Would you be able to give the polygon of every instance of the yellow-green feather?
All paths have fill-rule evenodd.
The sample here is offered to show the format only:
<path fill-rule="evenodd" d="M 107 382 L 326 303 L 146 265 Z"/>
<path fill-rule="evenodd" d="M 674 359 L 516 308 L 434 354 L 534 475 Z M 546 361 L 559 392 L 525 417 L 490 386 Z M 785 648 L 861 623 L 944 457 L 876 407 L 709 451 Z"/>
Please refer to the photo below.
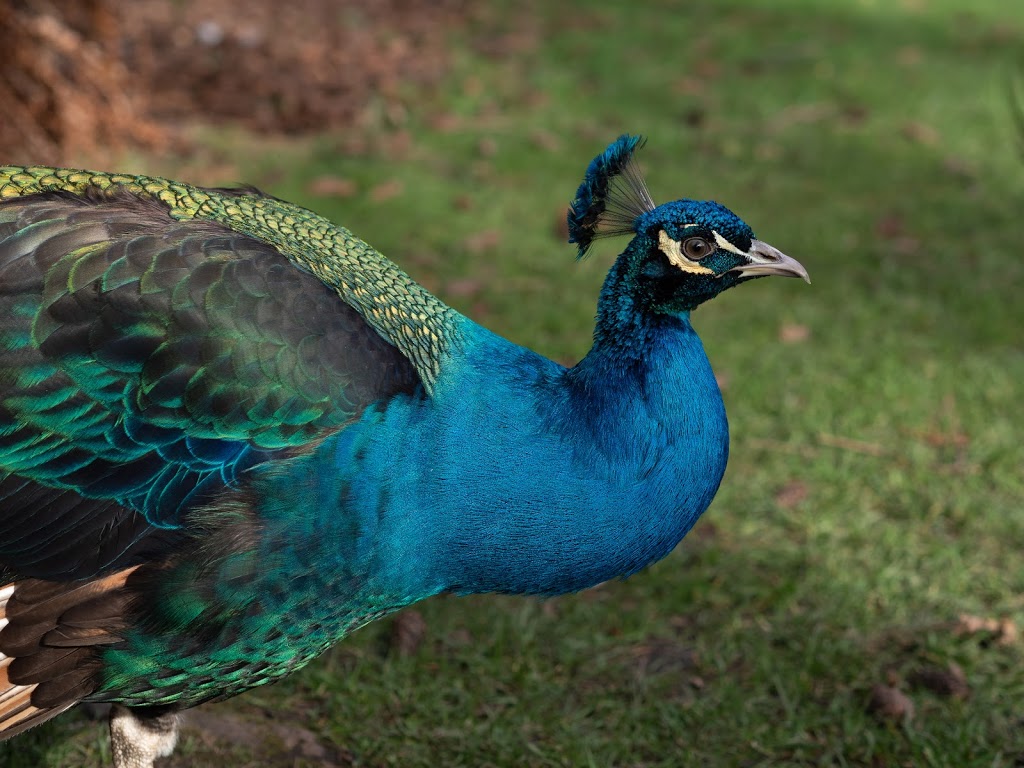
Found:
<path fill-rule="evenodd" d="M 108 189 L 118 187 L 138 195 L 152 197 L 168 205 L 170 215 L 177 220 L 200 219 L 215 221 L 238 232 L 263 240 L 335 289 L 378 332 L 411 360 L 429 391 L 437 378 L 443 361 L 456 347 L 456 327 L 461 316 L 406 275 L 399 267 L 349 231 L 300 206 L 256 194 L 224 194 L 161 178 L 37 166 L 28 167 L 0 166 L 0 200 L 53 191 L 81 193 L 90 188 Z"/>

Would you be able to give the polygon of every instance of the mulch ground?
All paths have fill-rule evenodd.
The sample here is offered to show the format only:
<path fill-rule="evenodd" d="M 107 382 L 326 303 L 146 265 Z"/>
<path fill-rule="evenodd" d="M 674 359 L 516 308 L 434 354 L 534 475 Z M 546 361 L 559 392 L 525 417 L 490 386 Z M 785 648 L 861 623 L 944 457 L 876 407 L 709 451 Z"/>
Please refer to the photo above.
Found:
<path fill-rule="evenodd" d="M 134 146 L 161 152 L 182 141 L 179 127 L 188 122 L 236 123 L 259 132 L 294 134 L 325 131 L 402 119 L 405 99 L 437 83 L 448 69 L 450 36 L 467 27 L 482 10 L 470 0 L 299 0 L 283 4 L 275 0 L 12 0 L 0 4 L 0 46 L 6 53 L 0 76 L 0 161 L 28 160 L 34 163 L 58 163 L 94 150 Z"/>

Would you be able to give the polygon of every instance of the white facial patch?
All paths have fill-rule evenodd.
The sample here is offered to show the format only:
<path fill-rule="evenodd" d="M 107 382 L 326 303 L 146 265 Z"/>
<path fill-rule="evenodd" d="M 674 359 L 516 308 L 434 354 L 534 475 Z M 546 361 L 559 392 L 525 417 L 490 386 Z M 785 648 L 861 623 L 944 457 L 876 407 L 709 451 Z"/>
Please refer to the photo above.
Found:
<path fill-rule="evenodd" d="M 742 251 L 727 240 L 718 232 L 713 230 L 712 233 L 713 234 L 717 245 L 720 249 L 728 251 L 741 256 L 748 256 L 748 254 Z"/>
<path fill-rule="evenodd" d="M 713 270 L 689 259 L 683 255 L 680 242 L 671 238 L 665 230 L 659 230 L 659 248 L 667 257 L 670 263 L 684 271 L 697 274 L 715 275 Z"/>

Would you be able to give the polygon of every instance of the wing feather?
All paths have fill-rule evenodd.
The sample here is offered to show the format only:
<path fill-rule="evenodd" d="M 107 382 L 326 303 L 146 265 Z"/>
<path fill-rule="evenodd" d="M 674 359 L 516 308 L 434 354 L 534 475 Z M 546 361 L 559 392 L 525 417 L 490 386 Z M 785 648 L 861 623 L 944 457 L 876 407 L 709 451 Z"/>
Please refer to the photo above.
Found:
<path fill-rule="evenodd" d="M 412 364 L 331 289 L 264 242 L 209 221 L 176 221 L 161 202 L 116 189 L 37 194 L 0 203 L 0 573 L 55 579 L 81 578 L 131 565 L 180 523 L 184 511 L 218 493 L 246 468 L 284 452 L 294 452 L 349 423 L 367 404 L 418 388 L 421 382 Z"/>

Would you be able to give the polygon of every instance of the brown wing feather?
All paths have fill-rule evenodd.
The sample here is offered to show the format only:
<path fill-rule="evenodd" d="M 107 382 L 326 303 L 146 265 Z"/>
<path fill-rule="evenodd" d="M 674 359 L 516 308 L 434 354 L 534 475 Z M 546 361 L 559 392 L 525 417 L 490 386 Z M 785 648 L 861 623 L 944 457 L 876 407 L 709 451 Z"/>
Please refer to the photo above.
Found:
<path fill-rule="evenodd" d="M 132 567 L 95 580 L 61 583 L 29 579 L 9 584 L 0 589 L 0 739 L 5 739 L 61 713 L 95 690 L 99 682 L 97 647 L 120 641 L 118 632 L 124 628 L 121 615 L 128 596 L 124 585 L 136 568 Z"/>

